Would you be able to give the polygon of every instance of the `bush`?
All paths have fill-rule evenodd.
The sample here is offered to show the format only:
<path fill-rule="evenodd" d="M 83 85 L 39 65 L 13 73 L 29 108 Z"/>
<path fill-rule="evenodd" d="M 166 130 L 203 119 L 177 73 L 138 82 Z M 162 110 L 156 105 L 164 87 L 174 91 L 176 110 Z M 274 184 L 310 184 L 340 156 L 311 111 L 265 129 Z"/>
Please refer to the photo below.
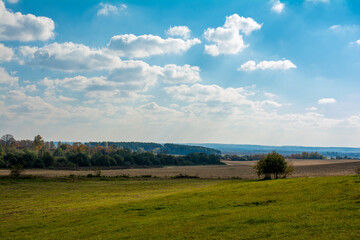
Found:
<path fill-rule="evenodd" d="M 274 151 L 273 152 L 268 154 L 263 158 L 259 161 L 257 163 L 254 167 L 254 168 L 256 172 L 259 177 L 264 176 L 264 179 L 271 179 L 273 176 L 276 180 L 278 177 L 284 178 L 289 175 L 294 171 L 294 169 L 292 165 L 286 162 L 284 156 L 281 155 Z"/>
<path fill-rule="evenodd" d="M 20 164 L 15 164 L 17 165 L 12 165 L 11 168 L 10 176 L 14 178 L 16 178 L 20 177 L 20 176 L 23 171 L 23 166 Z"/>

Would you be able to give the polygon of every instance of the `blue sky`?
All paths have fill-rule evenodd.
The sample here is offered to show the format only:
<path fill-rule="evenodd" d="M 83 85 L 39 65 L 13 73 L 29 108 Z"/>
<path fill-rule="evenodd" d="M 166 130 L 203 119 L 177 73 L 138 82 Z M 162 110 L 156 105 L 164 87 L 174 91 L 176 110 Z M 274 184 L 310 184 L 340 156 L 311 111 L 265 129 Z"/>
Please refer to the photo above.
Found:
<path fill-rule="evenodd" d="M 90 1 L 0 0 L 0 130 L 2 134 L 11 133 L 17 139 L 31 139 L 39 133 L 47 140 L 91 141 L 130 141 L 226 143 L 279 145 L 334 146 L 360 146 L 360 2 L 353 0 L 309 0 L 287 1 L 280 0 L 228 1 Z"/>

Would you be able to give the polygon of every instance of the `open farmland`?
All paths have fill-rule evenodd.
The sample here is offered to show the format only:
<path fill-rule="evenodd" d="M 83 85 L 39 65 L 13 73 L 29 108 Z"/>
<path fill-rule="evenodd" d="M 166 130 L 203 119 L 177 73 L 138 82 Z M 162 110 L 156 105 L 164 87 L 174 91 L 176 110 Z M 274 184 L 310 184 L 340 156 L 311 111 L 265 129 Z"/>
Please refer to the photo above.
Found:
<path fill-rule="evenodd" d="M 157 168 L 123 169 L 102 170 L 101 174 L 105 176 L 116 176 L 123 175 L 136 176 L 149 175 L 159 177 L 172 177 L 180 174 L 192 176 L 197 176 L 201 178 L 231 178 L 252 179 L 256 179 L 257 177 L 252 167 L 253 167 L 256 161 L 226 161 L 226 165 L 214 165 L 192 166 L 180 166 Z M 287 160 L 293 163 L 295 170 L 291 177 L 304 177 L 327 176 L 336 176 L 351 175 L 355 173 L 355 169 L 360 166 L 360 160 Z M 25 175 L 30 175 L 52 177 L 56 177 L 74 175 L 85 176 L 89 174 L 94 174 L 94 170 L 56 170 L 30 169 L 25 171 Z M 10 171 L 8 170 L 0 170 L 0 175 L 8 175 Z"/>
<path fill-rule="evenodd" d="M 360 176 L 281 179 L 268 181 L 179 179 L 142 180 L 132 180 L 120 178 L 90 178 L 26 179 L 0 179 L 0 239 L 177 239 L 358 239 L 360 218 Z"/>

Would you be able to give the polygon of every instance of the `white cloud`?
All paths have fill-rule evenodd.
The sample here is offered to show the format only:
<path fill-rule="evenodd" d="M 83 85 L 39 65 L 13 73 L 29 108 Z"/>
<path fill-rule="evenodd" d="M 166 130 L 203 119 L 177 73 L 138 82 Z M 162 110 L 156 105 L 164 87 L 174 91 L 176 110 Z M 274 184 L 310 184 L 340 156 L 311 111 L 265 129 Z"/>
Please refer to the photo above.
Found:
<path fill-rule="evenodd" d="M 147 91 L 149 87 L 154 85 L 157 81 L 158 77 L 161 73 L 161 68 L 157 66 L 151 66 L 144 62 L 140 61 L 124 61 L 121 68 L 117 68 L 112 70 L 107 78 L 109 81 L 116 82 L 121 90 L 130 91 L 138 91 L 143 92 Z"/>
<path fill-rule="evenodd" d="M 340 34 L 340 33 L 344 34 L 353 33 L 357 32 L 360 28 L 359 26 L 354 24 L 355 25 L 342 25 L 336 24 L 338 25 L 333 25 L 329 27 L 329 30 L 333 31 L 332 32 Z"/>
<path fill-rule="evenodd" d="M 159 78 L 164 82 L 173 84 L 180 83 L 194 83 L 200 81 L 201 81 L 200 73 L 200 68 L 196 66 L 192 66 L 185 64 L 187 65 L 180 66 L 173 64 L 167 64 L 169 65 L 165 65 L 162 69 L 162 76 Z"/>
<path fill-rule="evenodd" d="M 270 61 L 263 61 L 256 64 L 256 62 L 251 60 L 244 63 L 239 69 L 238 67 L 238 71 L 252 71 L 260 69 L 261 70 L 287 70 L 292 68 L 296 68 L 296 65 L 292 63 L 292 62 L 288 60 Z"/>
<path fill-rule="evenodd" d="M 199 73 L 199 67 L 187 65 L 179 66 L 172 64 L 166 65 L 162 67 L 154 65 L 152 66 L 142 61 L 136 61 L 130 60 L 128 61 L 122 61 L 120 65 L 109 72 L 108 76 L 88 77 L 79 75 L 74 77 L 69 77 L 61 79 L 54 79 L 44 78 L 38 85 L 47 87 L 45 92 L 44 90 L 44 95 L 51 99 L 58 93 L 66 92 L 69 93 L 73 92 L 80 97 L 83 95 L 87 98 L 96 99 L 102 102 L 114 102 L 129 101 L 138 98 L 144 99 L 149 97 L 142 94 L 150 89 L 149 88 L 160 82 L 171 84 L 184 83 L 193 83 L 201 80 Z M 62 91 L 65 87 L 66 91 Z"/>
<path fill-rule="evenodd" d="M 246 98 L 246 90 L 243 88 L 223 88 L 217 85 L 209 85 L 195 84 L 191 86 L 184 85 L 168 87 L 164 88 L 165 91 L 174 98 L 179 100 L 191 102 L 210 102 L 227 103 L 231 103 L 237 105 L 241 105 L 245 104 L 252 105 L 252 102 Z"/>
<path fill-rule="evenodd" d="M 335 100 L 337 99 L 331 98 L 323 98 L 318 100 L 318 104 L 330 104 L 338 102 Z"/>
<path fill-rule="evenodd" d="M 25 91 L 32 92 L 34 92 L 38 90 L 36 86 L 37 85 L 35 85 L 31 84 L 33 85 L 27 85 L 24 87 Z"/>
<path fill-rule="evenodd" d="M 315 107 L 310 107 L 305 109 L 307 111 L 317 111 L 317 108 Z"/>
<path fill-rule="evenodd" d="M 261 101 L 260 104 L 262 106 L 271 105 L 269 106 L 278 107 L 276 108 L 281 107 L 284 105 L 272 100 L 263 100 L 265 101 Z"/>
<path fill-rule="evenodd" d="M 40 48 L 36 47 L 20 47 L 20 52 L 24 59 L 20 63 L 32 66 L 42 67 L 57 70 L 70 72 L 79 71 L 90 71 L 117 68 L 121 63 L 120 58 L 112 54 L 105 49 L 93 49 L 81 44 L 76 44 L 71 42 L 61 43 L 56 43 L 56 42 Z"/>
<path fill-rule="evenodd" d="M 277 13 L 281 13 L 284 10 L 285 4 L 280 2 L 280 0 L 273 0 L 271 1 L 273 5 L 272 4 L 271 10 Z"/>
<path fill-rule="evenodd" d="M 75 101 L 78 99 L 74 98 L 66 97 L 61 95 L 57 98 L 61 101 L 67 102 L 71 101 Z"/>
<path fill-rule="evenodd" d="M 8 74 L 8 73 L 4 68 L 0 66 L 0 84 L 4 84 L 15 85 L 18 81 L 19 78 L 17 77 L 12 76 Z"/>
<path fill-rule="evenodd" d="M 9 48 L 0 43 L 0 62 L 11 61 L 13 59 L 14 53 L 12 49 L 13 48 Z"/>
<path fill-rule="evenodd" d="M 45 41 L 54 37 L 54 30 L 55 26 L 53 20 L 49 18 L 45 17 L 39 17 L 29 14 L 24 15 L 19 12 L 14 13 L 6 9 L 4 2 L 0 1 L 0 14 L 1 18 L 0 25 L 0 40 L 11 40 L 23 41 L 23 42 L 39 40 L 41 41 Z"/>
<path fill-rule="evenodd" d="M 357 40 L 356 42 L 359 46 L 360 44 L 360 40 Z"/>
<path fill-rule="evenodd" d="M 245 35 L 249 35 L 253 31 L 261 29 L 261 27 L 262 25 L 257 23 L 256 21 L 249 17 L 247 18 L 237 15 L 239 14 L 234 14 L 230 16 L 227 16 L 226 18 L 226 22 L 225 20 L 224 28 L 232 29 L 236 29 L 245 34 Z"/>
<path fill-rule="evenodd" d="M 53 88 L 56 86 L 67 88 L 72 91 L 80 91 L 91 90 L 91 88 L 98 89 L 100 89 L 105 86 L 108 86 L 109 84 L 106 80 L 106 78 L 102 76 L 98 77 L 87 77 L 78 75 L 78 76 L 52 80 L 47 78 L 44 78 L 40 83 L 40 84 L 49 88 Z"/>
<path fill-rule="evenodd" d="M 240 52 L 244 49 L 250 45 L 244 43 L 242 35 L 239 34 L 238 30 L 234 29 L 228 29 L 220 27 L 214 29 L 209 27 L 204 33 L 204 37 L 209 41 L 215 42 L 215 44 L 205 45 L 205 52 L 213 56 L 217 56 L 221 54 L 236 54 Z"/>
<path fill-rule="evenodd" d="M 166 32 L 167 35 L 173 37 L 180 37 L 184 39 L 188 39 L 190 36 L 191 31 L 190 30 L 187 26 L 173 26 L 175 27 L 170 27 Z"/>
<path fill-rule="evenodd" d="M 127 5 L 123 4 L 118 5 L 118 6 L 106 3 L 100 3 L 99 5 L 99 9 L 97 13 L 97 15 L 104 15 L 117 14 L 121 11 L 127 9 Z"/>
<path fill-rule="evenodd" d="M 195 38 L 194 39 L 186 40 L 175 38 L 162 39 L 161 37 L 152 35 L 144 35 L 136 36 L 132 34 L 125 34 L 121 35 L 113 36 L 108 44 L 108 48 L 116 51 L 119 56 L 133 58 L 140 58 L 149 57 L 155 55 L 160 55 L 173 53 L 176 54 L 187 51 L 191 47 L 202 42 L 199 39 Z"/>
<path fill-rule="evenodd" d="M 161 115 L 165 115 L 169 116 L 170 115 L 175 115 L 172 117 L 179 117 L 183 115 L 182 113 L 172 109 L 165 107 L 159 106 L 157 103 L 153 102 L 149 102 L 137 108 L 141 113 L 149 115 L 146 117 L 150 118 L 159 117 L 159 113 Z M 168 119 L 171 121 L 173 120 Z"/>
<path fill-rule="evenodd" d="M 247 18 L 241 17 L 236 14 L 226 17 L 225 23 L 223 27 L 209 28 L 204 31 L 204 37 L 209 41 L 213 42 L 215 44 L 205 45 L 205 52 L 213 56 L 217 56 L 221 54 L 236 54 L 240 52 L 244 49 L 250 45 L 244 43 L 242 34 L 240 36 L 240 32 L 245 33 L 243 34 L 248 35 L 253 31 L 260 29 L 261 25 L 251 18 Z"/>
<path fill-rule="evenodd" d="M 266 93 L 268 92 L 264 93 L 265 96 L 271 99 L 275 98 L 276 95 L 272 93 Z"/>

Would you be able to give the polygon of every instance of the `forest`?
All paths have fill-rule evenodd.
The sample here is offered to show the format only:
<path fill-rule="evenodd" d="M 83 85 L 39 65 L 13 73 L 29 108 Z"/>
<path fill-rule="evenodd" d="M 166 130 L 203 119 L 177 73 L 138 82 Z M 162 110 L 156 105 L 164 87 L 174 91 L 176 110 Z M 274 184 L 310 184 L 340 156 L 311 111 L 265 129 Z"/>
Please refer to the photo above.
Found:
<path fill-rule="evenodd" d="M 161 144 L 157 143 L 135 142 L 90 142 L 85 144 L 91 147 L 100 146 L 106 147 L 107 146 L 112 146 L 120 148 L 128 149 L 134 151 L 147 151 L 157 153 L 161 153 L 177 155 L 186 155 L 190 153 L 196 153 L 217 154 L 221 154 L 221 151 L 211 148 L 199 146 L 192 146 L 180 144 L 173 144 L 169 143 Z"/>
<path fill-rule="evenodd" d="M 35 136 L 34 140 L 23 140 L 17 141 L 10 135 L 4 135 L 0 141 L 0 168 L 10 168 L 16 166 L 20 166 L 24 168 L 63 168 L 86 167 L 94 166 L 101 167 L 118 167 L 123 168 L 155 166 L 168 166 L 222 164 L 220 160 L 220 156 L 217 152 L 208 154 L 204 152 L 191 152 L 185 155 L 175 155 L 167 154 L 166 151 L 153 152 L 151 147 L 147 148 L 146 143 L 142 145 L 138 143 L 129 143 L 131 149 L 127 148 L 125 144 L 122 146 L 110 143 L 96 144 L 85 144 L 78 142 L 71 144 L 58 142 L 56 145 L 54 142 L 45 142 L 40 135 Z M 182 150 L 186 150 L 187 145 L 165 144 Z M 190 151 L 196 149 L 192 146 L 188 146 Z M 159 146 L 151 142 L 148 146 Z M 136 145 L 138 150 L 132 150 Z M 207 150 L 203 147 L 198 148 Z M 212 152 L 211 148 L 208 152 Z"/>

